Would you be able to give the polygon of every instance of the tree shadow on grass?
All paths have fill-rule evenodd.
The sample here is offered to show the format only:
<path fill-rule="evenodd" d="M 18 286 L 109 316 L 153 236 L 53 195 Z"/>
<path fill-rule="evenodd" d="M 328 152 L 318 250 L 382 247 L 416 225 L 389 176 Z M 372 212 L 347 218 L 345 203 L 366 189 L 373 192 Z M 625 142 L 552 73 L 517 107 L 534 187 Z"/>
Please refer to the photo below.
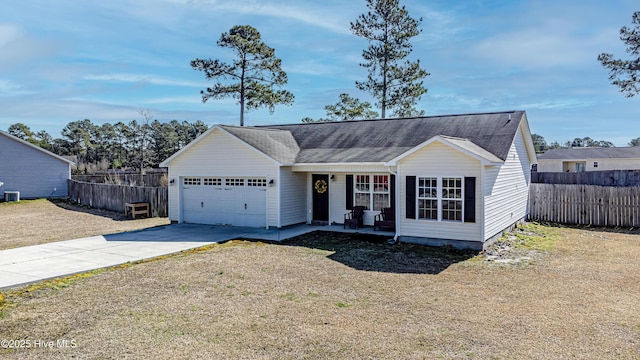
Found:
<path fill-rule="evenodd" d="M 75 203 L 67 199 L 50 199 L 49 201 L 53 204 L 63 209 L 73 211 L 80 212 L 93 215 L 108 218 L 117 221 L 121 221 L 132 220 L 130 216 L 125 216 L 124 213 L 121 213 L 113 211 L 93 208 Z"/>
<path fill-rule="evenodd" d="M 293 238 L 282 243 L 283 245 L 304 247 L 323 250 L 332 252 L 328 258 L 358 270 L 397 273 L 430 274 L 438 274 L 453 264 L 467 260 L 475 256 L 477 252 L 457 250 L 451 247 L 435 247 L 403 243 L 392 245 L 388 243 L 389 237 L 365 234 L 316 231 Z"/>

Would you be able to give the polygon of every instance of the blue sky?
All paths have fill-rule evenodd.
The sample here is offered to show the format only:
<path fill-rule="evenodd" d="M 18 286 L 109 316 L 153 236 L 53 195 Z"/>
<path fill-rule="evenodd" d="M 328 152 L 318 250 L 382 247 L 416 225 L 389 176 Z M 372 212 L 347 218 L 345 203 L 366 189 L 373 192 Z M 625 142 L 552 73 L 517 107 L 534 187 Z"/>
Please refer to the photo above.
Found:
<path fill-rule="evenodd" d="M 12 124 L 22 121 L 35 131 L 44 129 L 56 138 L 68 122 L 87 118 L 98 124 L 140 119 L 139 110 L 148 108 L 157 120 L 202 120 L 207 124 L 239 124 L 239 109 L 234 99 L 201 101 L 199 91 L 211 83 L 188 65 L 192 58 L 230 59 L 232 53 L 215 45 L 221 34 L 235 25 L 251 25 L 259 30 L 265 42 L 276 50 L 290 81 L 285 87 L 297 97 L 293 106 L 278 106 L 272 115 L 266 110 L 251 111 L 244 116 L 246 125 L 297 123 L 304 117 L 324 117 L 324 106 L 336 103 L 341 92 L 373 102 L 369 95 L 356 89 L 354 82 L 366 78 L 366 70 L 358 65 L 367 42 L 350 34 L 349 23 L 366 10 L 365 0 L 336 1 L 178 0 L 85 0 L 3 0 L 0 16 L 0 129 L 5 130 Z M 619 28 L 631 25 L 632 12 L 640 10 L 637 0 L 583 1 L 533 0 L 503 1 L 401 0 L 413 17 L 423 17 L 421 36 L 414 38 L 412 58 L 419 58 L 423 67 L 432 74 L 424 82 L 429 91 L 418 104 L 429 115 L 526 109 L 532 132 L 543 135 L 547 141 L 563 141 L 586 136 L 624 146 L 633 138 L 640 137 L 640 97 L 626 98 L 608 81 L 608 73 L 597 61 L 598 54 L 605 51 L 627 59 L 624 45 L 619 39 Z"/>

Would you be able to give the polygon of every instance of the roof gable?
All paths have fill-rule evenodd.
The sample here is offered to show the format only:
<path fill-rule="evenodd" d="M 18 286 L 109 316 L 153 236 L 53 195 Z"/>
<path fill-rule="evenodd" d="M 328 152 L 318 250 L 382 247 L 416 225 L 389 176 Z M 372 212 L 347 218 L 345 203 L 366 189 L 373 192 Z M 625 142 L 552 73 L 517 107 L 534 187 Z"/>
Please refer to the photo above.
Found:
<path fill-rule="evenodd" d="M 398 161 L 435 142 L 439 142 L 478 160 L 486 165 L 501 164 L 503 160 L 472 142 L 466 139 L 437 135 L 420 145 L 415 147 L 392 160 L 388 164 L 392 166 Z"/>
<path fill-rule="evenodd" d="M 0 131 L 0 135 L 4 136 L 11 140 L 47 155 L 55 159 L 66 163 L 70 165 L 75 165 L 75 163 L 63 157 L 53 153 L 36 145 L 33 144 L 14 136 L 1 130 Z"/>
<path fill-rule="evenodd" d="M 269 140 L 269 138 L 264 136 L 257 136 L 248 132 L 236 130 L 233 130 L 234 126 L 214 125 L 205 132 L 181 149 L 159 164 L 160 167 L 168 167 L 170 163 L 176 159 L 200 142 L 211 136 L 211 134 L 217 131 L 240 143 L 280 166 L 289 163 L 284 163 L 273 157 L 273 153 L 277 154 L 278 151 L 283 151 L 283 146 L 270 146 L 273 141 Z M 287 160 L 286 156 L 281 156 L 280 160 Z M 261 149 L 253 145 L 263 145 Z M 238 128 L 242 130 L 251 128 Z M 237 134 L 243 135 L 241 139 Z M 254 138 L 254 142 L 250 140 Z"/>

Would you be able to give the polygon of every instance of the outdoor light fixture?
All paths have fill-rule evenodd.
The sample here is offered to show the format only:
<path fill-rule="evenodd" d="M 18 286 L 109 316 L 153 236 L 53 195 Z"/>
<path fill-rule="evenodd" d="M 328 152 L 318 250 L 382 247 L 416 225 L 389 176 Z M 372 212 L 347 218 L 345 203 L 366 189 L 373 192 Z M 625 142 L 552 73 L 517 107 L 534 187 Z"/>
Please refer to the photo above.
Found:
<path fill-rule="evenodd" d="M 175 183 L 175 179 L 171 179 L 170 181 L 171 182 L 169 183 L 173 185 Z"/>
<path fill-rule="evenodd" d="M 268 183 L 270 185 L 268 186 L 273 186 L 274 184 L 274 179 L 270 179 Z"/>
<path fill-rule="evenodd" d="M 335 176 L 333 173 L 330 177 L 331 182 L 332 181 L 335 181 Z"/>

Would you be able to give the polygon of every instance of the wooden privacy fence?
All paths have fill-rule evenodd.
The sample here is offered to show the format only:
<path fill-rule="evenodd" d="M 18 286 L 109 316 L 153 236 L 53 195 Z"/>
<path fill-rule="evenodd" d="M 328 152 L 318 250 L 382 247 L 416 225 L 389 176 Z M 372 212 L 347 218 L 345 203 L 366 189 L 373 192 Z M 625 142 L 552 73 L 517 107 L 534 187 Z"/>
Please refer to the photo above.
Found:
<path fill-rule="evenodd" d="M 569 224 L 616 227 L 640 227 L 640 186 L 628 187 L 609 187 L 590 185 L 534 184 L 530 184 L 529 212 L 529 220 L 545 221 Z"/>
<path fill-rule="evenodd" d="M 168 217 L 168 187 L 139 187 L 81 182 L 73 180 L 68 180 L 68 195 L 71 200 L 94 208 L 103 209 L 119 212 L 125 212 L 125 203 L 142 202 L 147 202 L 150 204 L 152 217 Z"/>
<path fill-rule="evenodd" d="M 116 185 L 134 186 L 153 187 L 158 187 L 167 186 L 167 173 L 151 173 L 146 175 L 136 174 L 98 174 L 82 175 L 76 174 L 72 175 L 72 179 L 80 182 L 101 183 Z"/>
<path fill-rule="evenodd" d="M 568 172 L 543 172 L 531 171 L 531 179 L 532 183 L 563 184 L 576 184 L 589 185 L 612 186 L 640 186 L 640 170 L 606 170 L 602 171 Z"/>

